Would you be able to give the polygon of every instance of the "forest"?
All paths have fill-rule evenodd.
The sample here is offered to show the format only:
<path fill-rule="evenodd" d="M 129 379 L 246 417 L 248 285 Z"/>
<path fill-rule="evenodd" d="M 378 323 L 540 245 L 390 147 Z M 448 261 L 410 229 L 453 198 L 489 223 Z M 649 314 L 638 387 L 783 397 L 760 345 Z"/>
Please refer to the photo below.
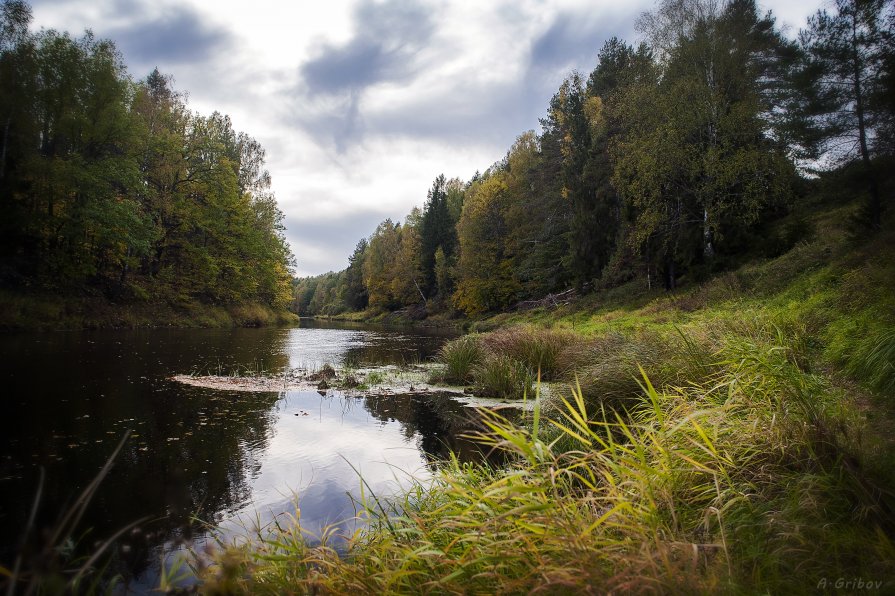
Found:
<path fill-rule="evenodd" d="M 172 77 L 155 70 L 138 82 L 129 74 L 113 42 L 96 38 L 89 31 L 81 38 L 53 30 L 29 31 L 33 12 L 24 1 L 7 0 L 0 4 L 0 195 L 3 216 L 0 220 L 0 285 L 9 296 L 62 296 L 129 305 L 160 303 L 176 306 L 257 304 L 281 311 L 291 301 L 291 255 L 265 163 L 265 150 L 253 137 L 235 130 L 228 116 L 216 112 L 207 117 L 189 110 L 184 92 L 175 90 Z"/>
<path fill-rule="evenodd" d="M 292 309 L 301 315 L 331 315 L 362 310 L 372 316 L 401 309 L 413 319 L 435 314 L 477 316 L 574 288 L 580 294 L 639 280 L 652 289 L 702 281 L 753 258 L 775 257 L 810 235 L 804 198 L 834 176 L 847 182 L 864 204 L 853 225 L 857 232 L 878 229 L 890 192 L 883 179 L 895 149 L 895 11 L 891 2 L 838 0 L 832 10 L 815 13 L 794 40 L 781 33 L 772 14 L 761 14 L 753 0 L 724 2 L 661 2 L 636 23 L 644 41 L 635 46 L 615 37 L 604 43 L 591 74 L 570 73 L 551 99 L 539 130 L 521 133 L 504 158 L 466 181 L 436 177 L 421 209 L 415 207 L 401 223 L 387 219 L 358 243 L 345 270 L 295 281 Z"/>

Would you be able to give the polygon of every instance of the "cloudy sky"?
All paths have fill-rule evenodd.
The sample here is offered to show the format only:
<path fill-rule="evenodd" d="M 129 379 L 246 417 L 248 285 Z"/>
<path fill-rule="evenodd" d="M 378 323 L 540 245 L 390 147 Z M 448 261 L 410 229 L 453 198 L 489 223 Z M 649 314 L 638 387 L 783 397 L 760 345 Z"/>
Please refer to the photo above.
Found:
<path fill-rule="evenodd" d="M 155 67 L 174 77 L 176 89 L 188 92 L 190 108 L 206 115 L 215 110 L 230 114 L 236 128 L 256 137 L 266 149 L 273 186 L 286 219 L 287 237 L 298 260 L 298 276 L 343 269 L 358 239 L 369 235 L 383 218 L 402 219 L 413 206 L 422 206 L 428 188 L 438 174 L 466 179 L 500 159 L 520 133 L 537 127 L 550 98 L 569 71 L 591 72 L 603 41 L 614 35 L 637 42 L 634 19 L 654 6 L 653 0 L 606 1 L 602 0 L 330 0 L 325 2 L 262 0 L 32 0 L 35 27 L 55 28 L 79 34 L 89 27 L 97 36 L 115 40 L 134 78 L 142 79 Z M 810 13 L 824 4 L 824 0 L 760 0 L 794 35 Z"/>

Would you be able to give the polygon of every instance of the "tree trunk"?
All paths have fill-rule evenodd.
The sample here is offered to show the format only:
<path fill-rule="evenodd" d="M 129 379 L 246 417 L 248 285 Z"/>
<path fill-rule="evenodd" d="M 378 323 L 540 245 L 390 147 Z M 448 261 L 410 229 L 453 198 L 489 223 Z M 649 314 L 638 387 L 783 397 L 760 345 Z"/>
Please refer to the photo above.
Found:
<path fill-rule="evenodd" d="M 703 255 L 706 261 L 711 261 L 715 255 L 712 240 L 712 233 L 709 222 L 709 214 L 707 208 L 704 209 L 703 232 Z"/>
<path fill-rule="evenodd" d="M 6 153 L 7 155 L 8 140 L 9 130 L 11 122 L 11 117 L 7 117 L 4 127 L 2 149 L 0 149 L 0 180 L 4 177 L 5 173 Z"/>
<path fill-rule="evenodd" d="M 855 108 L 858 124 L 859 141 L 861 157 L 868 179 L 870 198 L 868 208 L 871 226 L 875 229 L 879 229 L 881 225 L 881 215 L 882 207 L 878 185 L 869 152 L 867 139 L 864 102 L 861 75 L 861 61 L 859 53 L 857 35 L 857 18 L 853 17 L 852 23 L 853 79 L 853 84 L 855 99 Z"/>
<path fill-rule="evenodd" d="M 666 291 L 673 291 L 676 287 L 676 279 L 675 262 L 673 256 L 666 257 L 665 278 L 665 287 Z"/>

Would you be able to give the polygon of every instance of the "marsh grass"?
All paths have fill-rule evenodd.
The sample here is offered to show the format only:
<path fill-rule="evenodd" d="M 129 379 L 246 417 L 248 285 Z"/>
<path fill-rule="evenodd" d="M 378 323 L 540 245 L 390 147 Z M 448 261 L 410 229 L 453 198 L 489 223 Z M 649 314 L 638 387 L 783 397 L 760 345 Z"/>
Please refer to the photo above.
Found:
<path fill-rule="evenodd" d="M 543 381 L 550 381 L 560 379 L 567 375 L 573 360 L 569 357 L 569 351 L 579 343 L 574 333 L 563 329 L 537 328 L 530 326 L 514 326 L 483 335 L 481 339 L 487 350 L 492 353 L 506 355 L 526 366 L 533 375 L 539 373 Z"/>
<path fill-rule="evenodd" d="M 509 356 L 501 354 L 487 354 L 479 365 L 473 369 L 474 387 L 476 394 L 487 397 L 519 400 L 531 394 L 533 377 L 531 372 L 524 364 Z"/>
<path fill-rule="evenodd" d="M 386 378 L 385 374 L 383 372 L 374 370 L 368 373 L 366 377 L 366 383 L 372 386 L 381 384 L 385 382 Z"/>
<path fill-rule="evenodd" d="M 476 366 L 480 365 L 485 355 L 485 351 L 477 335 L 467 335 L 448 342 L 440 350 L 438 359 L 443 365 L 443 372 L 436 376 L 436 380 L 444 382 L 462 384 L 470 382 L 473 377 L 473 372 Z"/>

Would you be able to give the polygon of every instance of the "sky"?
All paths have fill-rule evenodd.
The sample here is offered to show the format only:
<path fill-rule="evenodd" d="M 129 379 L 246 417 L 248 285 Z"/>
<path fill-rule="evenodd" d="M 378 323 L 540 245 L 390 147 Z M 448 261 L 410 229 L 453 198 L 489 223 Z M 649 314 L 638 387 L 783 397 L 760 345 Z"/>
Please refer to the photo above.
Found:
<path fill-rule="evenodd" d="M 144 79 L 155 67 L 174 78 L 175 88 L 188 94 L 190 109 L 206 115 L 216 110 L 231 116 L 235 128 L 256 138 L 265 147 L 275 195 L 285 216 L 286 236 L 296 257 L 298 277 L 343 269 L 358 240 L 371 234 L 382 219 L 402 220 L 414 206 L 422 206 L 434 179 L 440 174 L 466 180 L 502 158 L 519 134 L 538 127 L 551 97 L 572 69 L 588 75 L 605 40 L 615 35 L 632 43 L 640 40 L 634 25 L 639 14 L 656 6 L 652 0 L 609 1 L 605 0 L 330 0 L 326 2 L 259 0 L 31 0 L 35 28 L 54 28 L 78 35 L 87 29 L 116 43 L 134 80 Z M 772 11 L 793 37 L 810 13 L 825 5 L 825 0 L 759 0 L 760 8 Z"/>

